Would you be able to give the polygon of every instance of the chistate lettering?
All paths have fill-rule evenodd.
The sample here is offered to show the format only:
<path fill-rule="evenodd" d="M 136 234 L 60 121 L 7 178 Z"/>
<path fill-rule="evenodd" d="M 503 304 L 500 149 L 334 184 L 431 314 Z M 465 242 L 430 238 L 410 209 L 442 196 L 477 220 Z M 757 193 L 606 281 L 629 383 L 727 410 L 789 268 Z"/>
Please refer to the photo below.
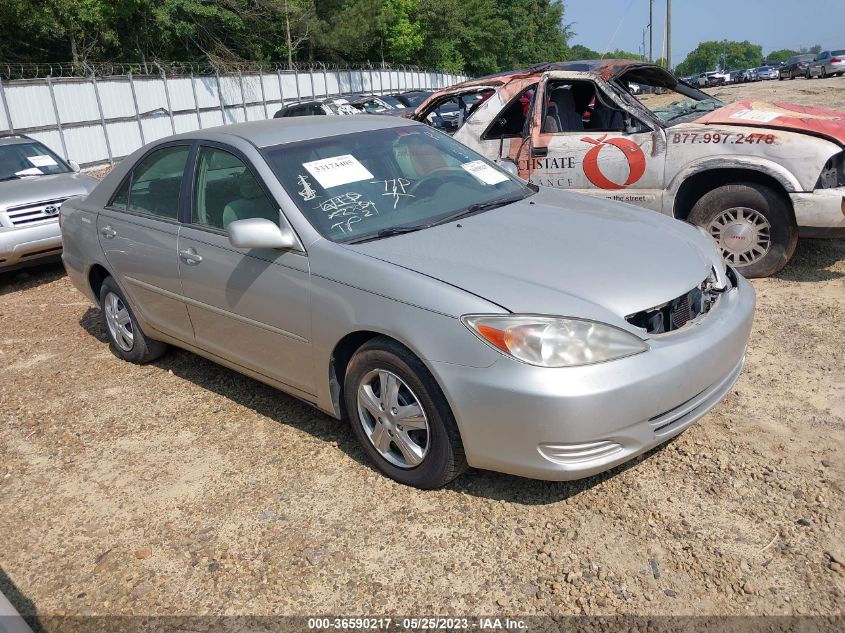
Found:
<path fill-rule="evenodd" d="M 574 157 L 545 157 L 541 158 L 531 158 L 523 160 L 520 169 L 531 170 L 543 169 L 548 170 L 573 169 L 577 166 Z"/>

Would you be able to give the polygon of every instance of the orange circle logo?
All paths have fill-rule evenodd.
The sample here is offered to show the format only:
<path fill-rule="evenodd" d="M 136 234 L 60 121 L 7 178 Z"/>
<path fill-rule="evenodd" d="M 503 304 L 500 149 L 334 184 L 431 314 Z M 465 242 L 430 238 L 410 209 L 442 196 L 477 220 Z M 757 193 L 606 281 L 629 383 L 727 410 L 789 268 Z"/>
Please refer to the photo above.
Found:
<path fill-rule="evenodd" d="M 583 165 L 585 174 L 591 183 L 602 189 L 615 190 L 623 189 L 632 185 L 639 181 L 645 173 L 646 165 L 646 158 L 641 148 L 631 140 L 623 138 L 614 138 L 607 140 L 607 135 L 597 139 L 586 137 L 580 139 L 595 146 L 586 153 Z M 602 172 L 598 162 L 601 151 L 607 146 L 612 146 L 622 151 L 628 163 L 629 169 L 629 175 L 625 182 L 621 184 L 615 182 L 606 177 Z"/>

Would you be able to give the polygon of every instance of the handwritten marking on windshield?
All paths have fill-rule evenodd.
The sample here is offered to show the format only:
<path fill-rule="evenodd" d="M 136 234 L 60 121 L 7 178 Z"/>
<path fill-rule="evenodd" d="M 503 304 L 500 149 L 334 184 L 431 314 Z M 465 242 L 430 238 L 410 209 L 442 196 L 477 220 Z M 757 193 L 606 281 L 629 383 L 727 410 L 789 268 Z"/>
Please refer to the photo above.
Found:
<path fill-rule="evenodd" d="M 314 200 L 317 196 L 317 194 L 305 176 L 300 174 L 297 179 L 297 183 L 303 188 L 298 191 L 298 194 L 306 201 Z"/>
<path fill-rule="evenodd" d="M 383 184 L 384 188 L 384 192 L 380 195 L 385 196 L 389 196 L 393 198 L 393 208 L 396 209 L 400 198 L 403 197 L 417 197 L 412 194 L 406 192 L 406 188 L 411 184 L 410 180 L 403 178 L 396 178 L 394 179 L 389 179 L 376 181 L 372 181 L 371 184 Z"/>
<path fill-rule="evenodd" d="M 331 225 L 330 230 L 335 231 L 339 230 L 343 235 L 352 231 L 352 225 L 362 221 L 363 219 L 379 215 L 377 207 L 372 201 L 363 199 L 361 194 L 352 191 L 342 195 L 333 197 L 319 204 L 319 209 L 327 214 L 329 220 L 337 220 Z"/>

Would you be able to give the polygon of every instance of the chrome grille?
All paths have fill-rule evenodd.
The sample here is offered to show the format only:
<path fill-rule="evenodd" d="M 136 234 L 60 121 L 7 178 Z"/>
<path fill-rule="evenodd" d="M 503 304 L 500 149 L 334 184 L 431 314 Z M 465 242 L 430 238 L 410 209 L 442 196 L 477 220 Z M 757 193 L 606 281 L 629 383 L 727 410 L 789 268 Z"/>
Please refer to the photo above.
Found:
<path fill-rule="evenodd" d="M 13 226 L 20 226 L 28 224 L 57 218 L 61 205 L 67 198 L 62 198 L 24 205 L 11 207 L 6 210 L 6 213 Z"/>

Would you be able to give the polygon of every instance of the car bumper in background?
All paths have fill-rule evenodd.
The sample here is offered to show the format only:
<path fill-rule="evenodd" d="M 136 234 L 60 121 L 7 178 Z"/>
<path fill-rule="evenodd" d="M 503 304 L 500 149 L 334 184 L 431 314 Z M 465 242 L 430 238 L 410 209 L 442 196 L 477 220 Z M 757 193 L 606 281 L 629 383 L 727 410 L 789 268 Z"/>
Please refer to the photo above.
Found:
<path fill-rule="evenodd" d="M 0 228 L 0 270 L 9 269 L 25 265 L 32 262 L 49 257 L 55 257 L 61 253 L 62 244 L 60 228 L 57 220 L 16 228 Z"/>
<path fill-rule="evenodd" d="M 490 367 L 480 369 L 435 362 L 430 365 L 449 399 L 458 423 L 470 466 L 546 480 L 571 480 L 593 475 L 627 461 L 682 432 L 713 407 L 728 393 L 740 374 L 753 317 L 755 294 L 750 284 L 740 277 L 737 289 L 730 290 L 701 321 L 675 333 L 650 339 L 650 351 L 625 359 L 579 368 L 552 369 L 532 367 L 503 356 Z"/>
<path fill-rule="evenodd" d="M 797 222 L 803 235 L 822 233 L 828 231 L 835 234 L 845 232 L 845 187 L 825 189 L 818 189 L 811 193 L 794 193 L 790 194 Z"/>

